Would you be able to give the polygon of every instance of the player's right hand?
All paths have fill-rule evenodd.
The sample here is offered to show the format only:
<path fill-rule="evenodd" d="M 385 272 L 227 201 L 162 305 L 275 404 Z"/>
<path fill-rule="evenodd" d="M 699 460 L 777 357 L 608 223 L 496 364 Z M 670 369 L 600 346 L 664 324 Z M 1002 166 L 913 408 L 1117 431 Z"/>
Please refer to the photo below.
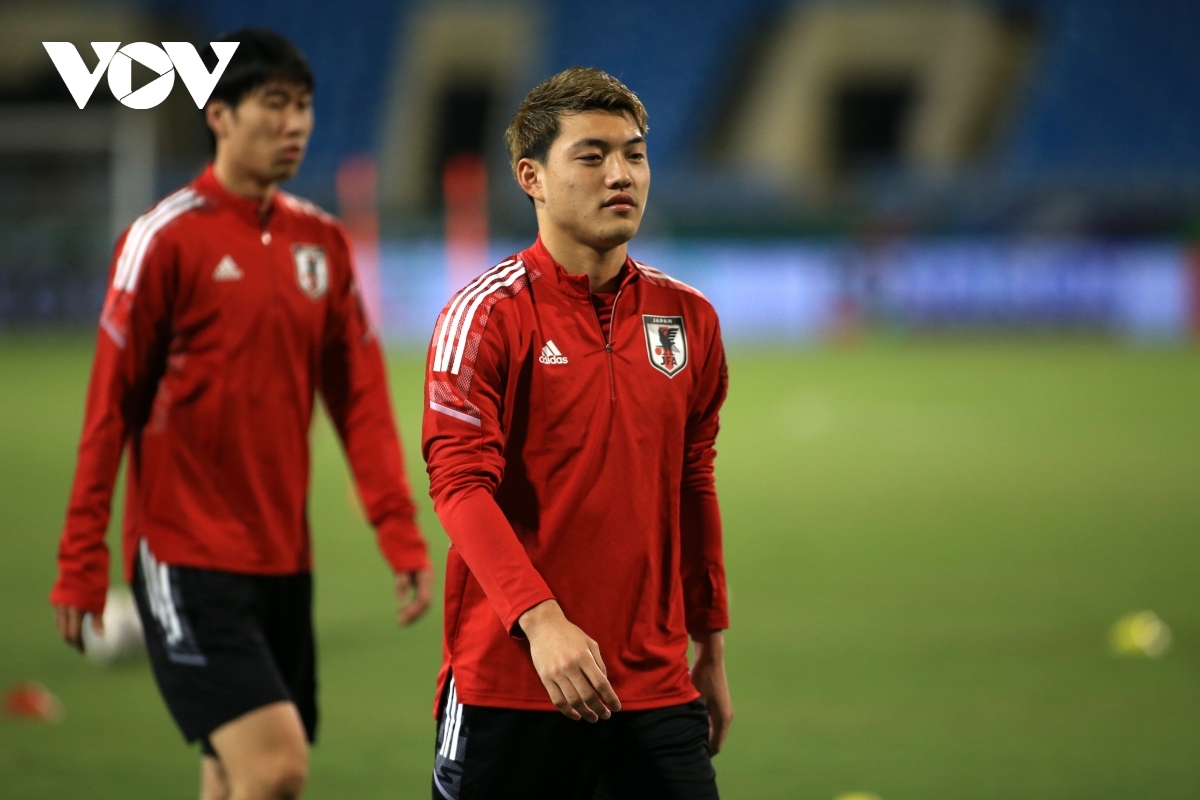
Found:
<path fill-rule="evenodd" d="M 54 605 L 56 623 L 59 633 L 65 642 L 80 652 L 83 652 L 82 631 L 86 612 L 78 608 L 62 605 Z M 100 614 L 92 614 L 92 621 L 93 629 L 97 635 L 103 636 L 103 622 Z"/>
<path fill-rule="evenodd" d="M 598 644 L 567 619 L 556 601 L 548 600 L 525 612 L 519 619 L 519 624 L 529 641 L 533 664 L 554 705 L 569 719 L 593 722 L 610 718 L 612 712 L 620 711 L 620 701 L 607 679 L 607 671 L 600 654 Z"/>

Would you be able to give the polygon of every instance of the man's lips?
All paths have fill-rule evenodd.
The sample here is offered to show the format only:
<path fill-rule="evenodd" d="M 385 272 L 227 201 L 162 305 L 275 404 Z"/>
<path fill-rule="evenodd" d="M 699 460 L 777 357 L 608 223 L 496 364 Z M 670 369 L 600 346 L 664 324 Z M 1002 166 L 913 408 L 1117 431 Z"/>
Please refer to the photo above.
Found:
<path fill-rule="evenodd" d="M 283 148 L 281 154 L 285 159 L 292 160 L 297 160 L 302 157 L 304 150 L 301 146 L 291 146 Z"/>
<path fill-rule="evenodd" d="M 618 193 L 604 202 L 601 207 L 610 209 L 620 212 L 632 210 L 636 206 L 636 202 L 632 196 L 625 193 Z"/>

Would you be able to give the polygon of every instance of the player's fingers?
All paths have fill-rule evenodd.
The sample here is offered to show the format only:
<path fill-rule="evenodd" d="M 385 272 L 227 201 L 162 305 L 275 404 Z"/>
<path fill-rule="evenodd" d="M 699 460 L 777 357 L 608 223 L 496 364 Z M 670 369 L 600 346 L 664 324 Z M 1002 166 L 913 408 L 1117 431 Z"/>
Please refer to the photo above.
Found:
<path fill-rule="evenodd" d="M 621 708 L 621 702 L 607 678 L 607 673 L 600 655 L 598 644 L 593 641 L 589 641 L 589 648 L 596 662 L 596 665 L 601 672 L 597 675 L 589 675 L 589 679 L 605 705 L 613 712 L 618 712 Z"/>
<path fill-rule="evenodd" d="M 598 696 L 584 670 L 580 667 L 575 667 L 567 671 L 565 678 L 571 683 L 576 699 L 572 704 L 586 722 L 595 722 L 610 715 Z"/>
<path fill-rule="evenodd" d="M 83 647 L 82 636 L 82 614 L 78 609 L 67 608 L 67 642 L 82 652 Z"/>
<path fill-rule="evenodd" d="M 395 574 L 395 591 L 398 602 L 397 611 L 397 622 L 401 625 L 405 625 L 405 609 L 409 602 L 409 596 L 411 584 L 411 579 L 409 573 L 403 572 Z"/>
<path fill-rule="evenodd" d="M 581 683 L 586 684 L 580 692 L 582 698 L 588 709 L 594 713 L 598 719 L 610 719 L 612 712 L 595 688 L 595 682 L 603 683 L 603 677 L 596 674 L 589 674 L 588 670 L 581 671 L 582 678 Z"/>
<path fill-rule="evenodd" d="M 93 630 L 95 634 L 102 637 L 104 633 L 103 614 L 92 614 L 90 616 Z"/>
<path fill-rule="evenodd" d="M 407 572 L 400 572 L 395 575 L 395 590 L 398 601 L 397 614 L 397 623 L 402 627 L 412 622 L 412 601 L 410 596 L 412 592 L 412 574 Z"/>
<path fill-rule="evenodd" d="M 582 677 L 572 680 L 569 667 L 560 674 L 556 676 L 555 680 L 570 709 L 574 712 L 574 716 L 568 715 L 577 720 L 581 719 L 590 722 L 594 722 L 596 715 L 587 705 L 580 694 L 580 683 L 587 683 Z"/>
<path fill-rule="evenodd" d="M 598 643 L 588 638 L 588 644 L 589 650 L 604 676 L 607 677 L 607 669 L 601 655 Z"/>
<path fill-rule="evenodd" d="M 732 721 L 732 709 L 720 709 L 709 715 L 710 725 L 709 745 L 710 755 L 717 755 L 722 748 Z"/>
<path fill-rule="evenodd" d="M 65 642 L 77 649 L 82 651 L 82 646 L 80 624 L 81 616 L 78 610 L 70 607 L 56 606 L 56 622 L 61 636 Z"/>
<path fill-rule="evenodd" d="M 402 626 L 406 626 L 417 620 L 427 610 L 427 605 L 414 600 L 401 607 L 399 611 L 399 622 Z"/>
<path fill-rule="evenodd" d="M 721 752 L 727 733 L 727 729 L 713 725 L 710 726 L 709 749 L 710 756 L 716 756 Z"/>
<path fill-rule="evenodd" d="M 611 708 L 605 700 L 601 691 L 601 687 L 607 687 L 611 694 L 611 689 L 605 676 L 601 673 L 597 664 L 593 663 L 589 664 L 585 662 L 582 666 L 582 673 L 589 685 L 587 693 L 582 694 L 585 701 L 594 712 L 602 719 L 607 719 L 611 717 Z"/>
<path fill-rule="evenodd" d="M 422 569 L 414 573 L 416 584 L 416 595 L 418 600 L 423 601 L 426 607 L 431 603 L 433 594 L 434 575 L 432 569 Z"/>
<path fill-rule="evenodd" d="M 579 714 L 575 711 L 570 702 L 561 690 L 559 686 L 554 680 L 542 679 L 543 684 L 547 691 L 553 704 L 565 716 L 577 722 L 580 718 Z"/>
<path fill-rule="evenodd" d="M 423 615 L 429 606 L 429 599 L 418 596 L 410 600 L 401 607 L 400 612 L 400 623 L 403 625 L 408 625 L 415 621 Z"/>
<path fill-rule="evenodd" d="M 432 571 L 427 569 L 406 574 L 405 593 L 401 593 L 401 606 L 399 614 L 399 619 L 401 626 L 411 624 L 426 612 L 431 603 L 432 597 Z M 412 598 L 408 598 L 409 589 L 412 593 Z"/>

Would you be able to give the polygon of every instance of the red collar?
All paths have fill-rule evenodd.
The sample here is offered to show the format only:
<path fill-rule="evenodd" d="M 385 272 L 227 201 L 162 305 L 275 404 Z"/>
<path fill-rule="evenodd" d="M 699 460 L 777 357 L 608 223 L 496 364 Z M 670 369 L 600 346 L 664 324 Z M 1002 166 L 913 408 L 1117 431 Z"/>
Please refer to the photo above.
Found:
<path fill-rule="evenodd" d="M 238 216 L 257 228 L 265 227 L 278 205 L 278 189 L 273 193 L 265 213 L 260 214 L 260 201 L 231 193 L 221 185 L 215 175 L 213 164 L 210 162 L 202 173 L 193 183 L 194 188 L 219 206 L 227 207 Z"/>
<path fill-rule="evenodd" d="M 527 267 L 532 267 L 531 274 L 534 270 L 565 294 L 581 298 L 588 298 L 591 294 L 588 275 L 575 275 L 567 273 L 550 255 L 539 235 L 535 243 L 525 250 L 522 255 Z M 632 259 L 627 256 L 626 261 L 621 270 L 618 290 L 622 289 L 638 276 L 638 270 Z"/>

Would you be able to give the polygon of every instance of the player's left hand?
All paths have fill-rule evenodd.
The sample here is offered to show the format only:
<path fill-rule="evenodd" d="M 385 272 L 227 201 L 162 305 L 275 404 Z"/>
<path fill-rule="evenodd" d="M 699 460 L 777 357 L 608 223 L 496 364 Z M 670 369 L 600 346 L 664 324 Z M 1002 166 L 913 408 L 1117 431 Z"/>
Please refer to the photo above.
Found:
<path fill-rule="evenodd" d="M 431 602 L 433 587 L 433 573 L 431 567 L 411 572 L 401 572 L 396 575 L 396 591 L 399 602 L 397 617 L 400 626 L 407 626 L 421 617 L 427 610 Z"/>
<path fill-rule="evenodd" d="M 704 634 L 694 635 L 695 660 L 692 667 L 691 677 L 693 684 L 700 693 L 707 707 L 709 718 L 709 752 L 713 757 L 720 752 L 734 716 L 734 711 L 729 690 L 724 661 L 724 643 L 722 631 L 715 631 Z"/>
<path fill-rule="evenodd" d="M 82 636 L 86 618 L 86 612 L 78 608 L 65 605 L 54 605 L 56 624 L 61 636 L 65 642 L 80 652 L 84 652 L 83 640 Z M 93 614 L 91 618 L 94 632 L 102 637 L 104 632 L 102 614 Z"/>

